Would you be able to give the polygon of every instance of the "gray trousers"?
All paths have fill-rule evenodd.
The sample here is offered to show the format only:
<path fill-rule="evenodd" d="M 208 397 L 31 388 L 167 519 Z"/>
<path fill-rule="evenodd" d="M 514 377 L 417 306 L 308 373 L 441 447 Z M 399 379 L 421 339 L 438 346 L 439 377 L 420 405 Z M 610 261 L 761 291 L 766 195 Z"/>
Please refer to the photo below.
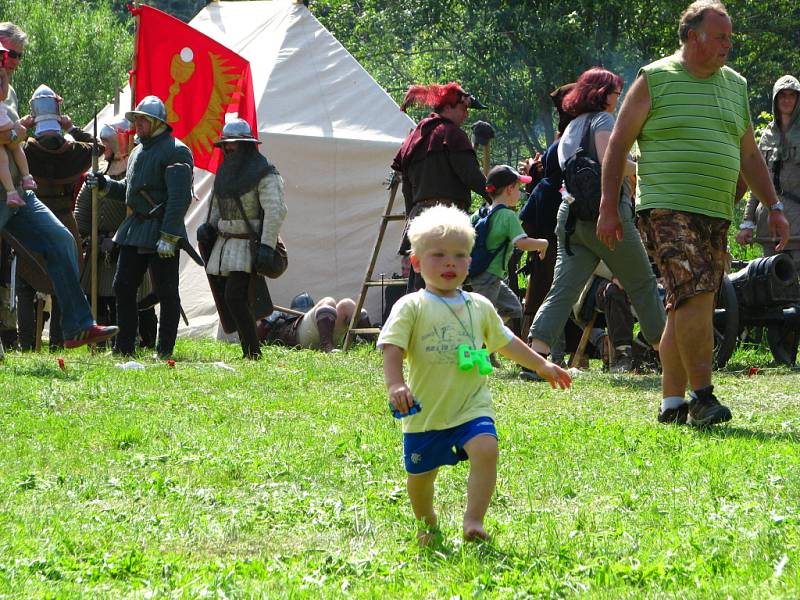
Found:
<path fill-rule="evenodd" d="M 578 299 L 585 284 L 592 275 L 599 261 L 603 260 L 625 289 L 637 314 L 643 335 L 652 345 L 659 342 L 665 323 L 665 313 L 663 304 L 657 292 L 657 284 L 639 233 L 634 224 L 631 204 L 625 200 L 618 206 L 623 230 L 623 241 L 618 241 L 613 252 L 596 237 L 596 223 L 578 220 L 576 224 L 576 231 L 569 237 L 573 256 L 567 255 L 565 248 L 565 228 L 570 206 L 563 201 L 558 212 L 556 232 L 558 240 L 557 258 L 553 284 L 534 320 L 530 330 L 531 337 L 542 341 L 551 346 L 562 331 L 574 304 Z"/>

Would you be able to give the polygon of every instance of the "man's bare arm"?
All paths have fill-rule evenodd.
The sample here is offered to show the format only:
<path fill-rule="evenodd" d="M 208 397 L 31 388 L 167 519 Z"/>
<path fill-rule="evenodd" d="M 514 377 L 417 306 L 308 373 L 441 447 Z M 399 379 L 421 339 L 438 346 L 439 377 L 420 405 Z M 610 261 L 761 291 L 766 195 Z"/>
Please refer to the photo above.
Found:
<path fill-rule="evenodd" d="M 767 207 L 772 205 L 779 201 L 775 190 L 765 161 L 755 142 L 752 124 L 740 139 L 740 173 L 755 196 Z M 768 217 L 770 232 L 774 237 L 781 237 L 775 249 L 781 251 L 788 242 L 790 231 L 789 225 L 782 211 L 770 211 Z"/>

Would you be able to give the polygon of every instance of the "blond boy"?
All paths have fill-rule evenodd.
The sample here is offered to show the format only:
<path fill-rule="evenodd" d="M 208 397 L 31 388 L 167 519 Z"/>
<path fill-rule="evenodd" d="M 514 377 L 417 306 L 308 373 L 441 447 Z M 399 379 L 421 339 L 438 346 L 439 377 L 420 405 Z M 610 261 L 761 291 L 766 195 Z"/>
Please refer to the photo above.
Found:
<path fill-rule="evenodd" d="M 495 487 L 498 446 L 492 402 L 485 375 L 480 374 L 477 368 L 459 369 L 459 350 L 487 348 L 488 352 L 495 351 L 537 372 L 554 387 L 567 388 L 571 382 L 568 373 L 531 350 L 504 325 L 491 303 L 480 295 L 462 291 L 460 287 L 467 275 L 475 232 L 466 214 L 454 207 L 434 206 L 411 221 L 408 233 L 411 246 L 411 265 L 425 280 L 425 289 L 402 297 L 395 305 L 380 334 L 378 344 L 384 355 L 384 372 L 390 406 L 405 416 L 416 402 L 422 410 L 403 419 L 405 467 L 408 473 L 407 487 L 414 515 L 423 525 L 417 536 L 420 544 L 428 544 L 437 525 L 437 516 L 433 507 L 434 483 L 440 466 L 469 459 L 470 471 L 467 488 L 467 505 L 463 520 L 463 535 L 466 540 L 488 539 L 484 519 Z M 408 359 L 408 383 L 403 374 L 403 358 Z"/>

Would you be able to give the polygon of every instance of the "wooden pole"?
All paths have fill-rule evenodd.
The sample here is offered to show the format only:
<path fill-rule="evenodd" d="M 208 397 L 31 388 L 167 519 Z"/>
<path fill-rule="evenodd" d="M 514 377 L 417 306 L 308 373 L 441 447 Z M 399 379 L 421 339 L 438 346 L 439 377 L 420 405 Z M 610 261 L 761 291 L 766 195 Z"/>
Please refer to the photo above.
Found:
<path fill-rule="evenodd" d="M 44 309 L 45 301 L 38 293 L 35 296 L 36 320 L 35 329 L 34 351 L 38 353 L 41 349 L 42 335 L 44 323 L 43 313 Z"/>
<path fill-rule="evenodd" d="M 90 264 L 91 286 L 90 290 L 91 296 L 91 310 L 95 319 L 97 319 L 98 303 L 98 276 L 99 246 L 98 241 L 99 201 L 97 185 L 91 189 L 92 194 L 91 199 L 91 243 Z M 99 147 L 97 139 L 98 134 L 97 111 L 95 108 L 94 115 L 92 165 L 92 172 L 95 173 L 99 170 Z"/>
<path fill-rule="evenodd" d="M 482 168 L 484 176 L 487 176 L 490 169 L 490 147 L 491 141 L 487 141 L 487 143 L 483 146 L 482 159 Z"/>

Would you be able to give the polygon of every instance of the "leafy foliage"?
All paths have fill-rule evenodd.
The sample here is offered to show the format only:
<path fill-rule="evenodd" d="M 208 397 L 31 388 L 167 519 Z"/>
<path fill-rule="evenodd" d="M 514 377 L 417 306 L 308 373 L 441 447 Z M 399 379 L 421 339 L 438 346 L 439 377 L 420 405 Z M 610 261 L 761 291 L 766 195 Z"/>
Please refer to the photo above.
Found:
<path fill-rule="evenodd" d="M 677 23 L 687 0 L 667 0 L 657 3 L 634 0 L 554 0 L 548 3 L 514 2 L 507 0 L 459 0 L 390 2 L 386 0 L 319 0 L 311 6 L 315 14 L 389 92 L 399 99 L 410 84 L 457 80 L 491 107 L 489 111 L 471 116 L 492 122 L 499 134 L 493 150 L 493 162 L 515 163 L 519 156 L 543 149 L 553 136 L 552 106 L 547 94 L 557 86 L 573 80 L 584 70 L 596 64 L 617 72 L 630 84 L 640 67 L 677 49 Z M 754 114 L 770 109 L 769 96 L 773 81 L 800 63 L 800 49 L 795 42 L 800 21 L 800 5 L 790 0 L 762 4 L 736 0 L 727 4 L 738 34 L 731 65 L 749 79 Z"/>
<path fill-rule="evenodd" d="M 125 83 L 132 56 L 132 22 L 128 16 L 123 20 L 112 11 L 109 0 L 0 0 L 0 14 L 3 20 L 13 21 L 29 35 L 24 58 L 14 75 L 12 83 L 18 95 L 21 114 L 28 112 L 28 101 L 36 87 L 45 83 L 64 98 L 63 111 L 71 116 L 77 126 L 92 120 L 94 107 L 102 108 L 113 95 L 115 88 Z"/>

